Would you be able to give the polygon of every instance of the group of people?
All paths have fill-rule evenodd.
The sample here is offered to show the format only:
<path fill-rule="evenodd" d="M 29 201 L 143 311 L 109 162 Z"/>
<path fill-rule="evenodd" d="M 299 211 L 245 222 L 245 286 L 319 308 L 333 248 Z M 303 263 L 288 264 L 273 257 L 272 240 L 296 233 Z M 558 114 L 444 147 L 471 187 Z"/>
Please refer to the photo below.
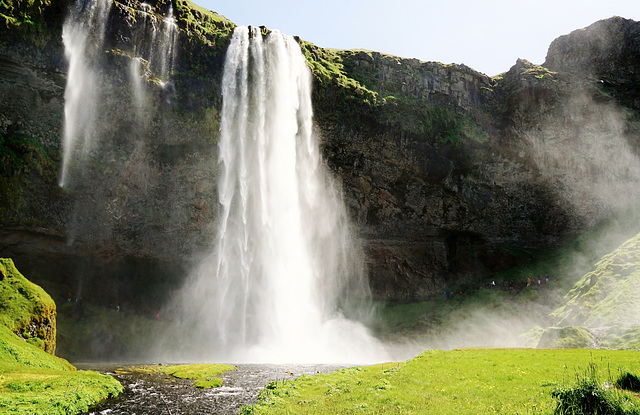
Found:
<path fill-rule="evenodd" d="M 509 281 L 508 284 L 505 281 L 505 288 L 509 290 L 513 290 L 515 289 L 520 290 L 526 287 L 531 287 L 532 285 L 536 285 L 540 286 L 544 284 L 548 284 L 550 279 L 549 275 L 547 273 L 544 277 L 538 276 L 537 278 L 533 278 L 529 277 L 525 280 L 518 281 L 514 282 L 513 280 Z M 496 288 L 496 284 L 494 280 L 490 284 L 492 288 Z"/>

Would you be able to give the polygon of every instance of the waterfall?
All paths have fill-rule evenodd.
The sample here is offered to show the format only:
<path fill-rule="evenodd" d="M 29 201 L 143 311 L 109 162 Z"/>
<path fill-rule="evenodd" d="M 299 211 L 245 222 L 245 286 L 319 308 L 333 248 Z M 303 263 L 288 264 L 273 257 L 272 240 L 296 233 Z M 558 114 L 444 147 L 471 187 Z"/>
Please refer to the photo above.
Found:
<path fill-rule="evenodd" d="M 338 186 L 331 180 L 321 158 L 318 144 L 312 130 L 311 75 L 296 40 L 274 31 L 264 36 L 259 28 L 237 27 L 234 32 L 226 57 L 223 79 L 223 102 L 219 162 L 222 169 L 218 185 L 220 213 L 215 252 L 202 264 L 190 286 L 191 291 L 186 301 L 188 308 L 202 307 L 196 319 L 200 326 L 207 325 L 212 334 L 206 345 L 213 350 L 216 360 L 283 362 L 368 362 L 385 359 L 381 346 L 356 319 L 364 319 L 370 311 L 369 294 L 361 253 L 350 234 L 350 228 Z"/>
<path fill-rule="evenodd" d="M 139 22 L 133 21 L 135 38 L 133 53 L 135 57 L 130 64 L 130 72 L 136 105 L 144 99 L 144 91 L 140 87 L 142 75 L 148 78 L 151 73 L 159 80 L 160 85 L 164 88 L 172 87 L 170 79 L 174 67 L 177 36 L 177 26 L 173 14 L 173 6 L 169 5 L 166 16 L 158 18 L 149 4 L 140 3 L 140 8 L 134 12 L 139 16 Z M 140 70 L 144 62 L 147 66 L 147 73 L 143 74 Z"/>
<path fill-rule="evenodd" d="M 101 71 L 101 62 L 106 24 L 112 4 L 111 0 L 79 0 L 71 5 L 69 13 L 63 27 L 63 41 L 65 49 L 65 55 L 69 65 L 65 95 L 65 110 L 62 167 L 59 182 L 60 187 L 68 186 L 70 179 L 70 169 L 78 167 L 80 173 L 92 150 L 108 135 L 109 123 L 101 122 L 99 115 L 105 111 L 98 106 L 106 99 L 101 93 L 103 78 Z M 133 107 L 142 128 L 149 119 L 147 108 L 150 100 L 148 92 L 150 79 L 154 78 L 163 89 L 163 95 L 166 101 L 174 94 L 173 85 L 170 78 L 174 67 L 177 32 L 177 26 L 174 18 L 172 5 L 169 6 L 165 16 L 160 18 L 151 6 L 145 3 L 139 3 L 139 8 L 123 5 L 131 17 L 132 34 L 129 74 Z"/>
<path fill-rule="evenodd" d="M 62 35 L 65 51 L 65 56 L 69 64 L 65 94 L 64 122 L 62 168 L 59 181 L 59 186 L 64 187 L 68 180 L 69 167 L 77 154 L 87 154 L 91 150 L 96 137 L 97 105 L 100 100 L 98 82 L 98 54 L 103 43 L 106 24 L 111 4 L 111 0 L 79 0 L 71 6 L 69 14 L 64 23 Z"/>

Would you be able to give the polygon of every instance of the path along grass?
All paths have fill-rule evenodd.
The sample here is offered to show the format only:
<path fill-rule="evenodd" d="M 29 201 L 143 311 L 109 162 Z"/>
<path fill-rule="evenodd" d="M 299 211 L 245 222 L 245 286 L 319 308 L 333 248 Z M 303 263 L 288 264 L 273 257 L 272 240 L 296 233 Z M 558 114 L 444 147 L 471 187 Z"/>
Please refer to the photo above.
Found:
<path fill-rule="evenodd" d="M 640 369 L 640 352 L 628 351 L 520 349 L 460 349 L 449 351 L 430 350 L 404 363 L 388 363 L 366 367 L 345 369 L 332 374 L 301 377 L 294 381 L 271 382 L 262 393 L 258 405 L 243 408 L 243 414 L 353 414 L 362 413 L 395 414 L 552 414 L 556 405 L 551 393 L 558 388 L 573 384 L 584 376 L 585 370 L 594 367 L 603 381 L 617 378 L 622 371 L 639 373 Z M 629 399 L 636 400 L 634 394 L 629 394 Z"/>

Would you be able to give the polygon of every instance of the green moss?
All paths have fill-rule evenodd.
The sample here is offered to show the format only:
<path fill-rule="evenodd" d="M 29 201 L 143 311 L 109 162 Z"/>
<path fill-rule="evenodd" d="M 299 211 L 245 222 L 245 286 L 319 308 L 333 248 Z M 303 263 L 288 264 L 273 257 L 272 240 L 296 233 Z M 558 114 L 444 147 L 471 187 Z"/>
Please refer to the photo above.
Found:
<path fill-rule="evenodd" d="M 208 377 L 204 378 L 200 378 L 195 380 L 194 385 L 197 388 L 201 389 L 205 389 L 216 388 L 222 386 L 223 382 L 221 378 L 215 377 Z"/>
<path fill-rule="evenodd" d="M 197 379 L 210 377 L 221 374 L 225 372 L 235 370 L 234 366 L 227 364 L 189 364 L 185 365 L 158 366 L 157 370 L 163 373 L 182 379 Z"/>
<path fill-rule="evenodd" d="M 554 327 L 546 329 L 542 334 L 537 347 L 542 348 L 563 348 L 567 349 L 586 348 L 593 346 L 593 334 L 585 327 L 570 326 L 566 327 L 556 328 Z"/>
<path fill-rule="evenodd" d="M 27 280 L 16 268 L 12 260 L 0 258 L 0 325 L 6 327 L 19 336 L 33 344 L 39 346 L 50 354 L 55 354 L 56 324 L 56 307 L 54 302 L 51 298 L 43 289 Z"/>
<path fill-rule="evenodd" d="M 78 372 L 65 360 L 54 356 L 41 349 L 55 350 L 55 305 L 46 292 L 28 281 L 18 272 L 10 259 L 0 259 L 0 414 L 27 414 L 32 415 L 73 414 L 88 411 L 89 407 L 109 397 L 115 396 L 122 392 L 122 387 L 114 378 L 89 371 Z M 53 345 L 39 337 L 31 337 L 31 328 L 42 316 L 46 316 L 53 335 Z M 26 330 L 24 322 L 29 322 Z M 40 329 L 35 331 L 42 335 Z"/>
<path fill-rule="evenodd" d="M 40 218 L 48 214 L 38 201 L 45 197 L 43 193 L 48 196 L 57 191 L 57 169 L 59 154 L 55 149 L 45 149 L 38 140 L 23 134 L 13 133 L 4 135 L 0 133 L 0 193 L 3 197 L 0 201 L 0 224 L 4 225 L 17 224 L 41 226 Z M 46 190 L 38 188 L 41 183 L 46 184 Z"/>
<path fill-rule="evenodd" d="M 617 326 L 610 327 L 603 331 L 599 331 L 597 337 L 598 345 L 603 348 L 619 350 L 640 350 L 640 326 Z"/>
<path fill-rule="evenodd" d="M 180 26 L 189 36 L 189 42 L 197 39 L 211 47 L 214 50 L 220 50 L 227 45 L 236 25 L 232 22 L 219 14 L 201 7 L 188 0 L 178 0 L 176 3 L 176 16 Z"/>
<path fill-rule="evenodd" d="M 640 233 L 604 257 L 594 266 L 593 270 L 584 275 L 567 294 L 565 304 L 553 312 L 551 316 L 558 325 L 578 324 L 590 327 L 599 327 L 619 325 L 640 326 L 640 316 L 637 312 L 640 308 Z"/>
<path fill-rule="evenodd" d="M 5 29 L 32 41 L 39 46 L 43 46 L 49 40 L 51 35 L 49 32 L 43 11 L 52 5 L 50 0 L 2 0 L 0 3 L 0 33 Z"/>
<path fill-rule="evenodd" d="M 90 407 L 105 399 L 116 396 L 122 392 L 123 388 L 114 378 L 91 371 L 76 372 L 46 369 L 14 369 L 9 371 L 2 371 L 0 378 L 0 413 L 4 414 L 45 415 L 64 415 L 88 412 Z"/>

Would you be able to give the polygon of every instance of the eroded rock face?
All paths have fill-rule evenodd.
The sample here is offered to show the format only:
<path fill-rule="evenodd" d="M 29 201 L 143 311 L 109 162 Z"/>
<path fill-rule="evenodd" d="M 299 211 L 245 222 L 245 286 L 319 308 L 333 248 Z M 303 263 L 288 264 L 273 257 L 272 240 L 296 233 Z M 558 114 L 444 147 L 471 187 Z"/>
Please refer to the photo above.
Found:
<path fill-rule="evenodd" d="M 637 116 L 624 108 L 638 108 L 637 82 L 638 50 L 637 22 L 615 18 L 559 39 L 551 46 L 545 67 L 519 60 L 507 73 L 492 79 L 463 65 L 448 65 L 387 56 L 373 52 L 343 51 L 331 55 L 341 72 L 333 78 L 321 74 L 315 65 L 314 101 L 316 125 L 326 162 L 341 186 L 357 232 L 362 239 L 374 297 L 382 299 L 420 299 L 441 291 L 447 283 L 509 268 L 525 261 L 508 248 L 545 248 L 600 222 L 639 194 L 640 166 L 637 162 L 639 133 Z M 221 104 L 220 87 L 225 50 L 232 23 L 191 8 L 182 1 L 172 2 L 179 28 L 171 90 L 165 88 L 147 64 L 144 79 L 145 98 L 140 112 L 132 92 L 130 66 L 137 53 L 141 3 L 130 1 L 113 4 L 102 59 L 101 142 L 81 179 L 65 191 L 57 187 L 66 71 L 60 39 L 62 13 L 58 4 L 48 29 L 46 52 L 30 53 L 45 46 L 23 35 L 0 44 L 0 131 L 15 156 L 1 158 L 3 193 L 9 196 L 0 203 L 0 255 L 15 257 L 19 267 L 45 281 L 57 273 L 57 281 L 93 292 L 105 303 L 140 294 L 144 285 L 154 292 L 168 292 L 178 286 L 192 262 L 212 246 L 217 214 L 217 144 Z M 148 2 L 158 16 L 168 11 L 169 1 Z M 43 149 L 22 144 L 22 136 L 33 138 Z M 607 34 L 591 40 L 591 32 Z M 163 295 L 154 296 L 150 301 L 162 302 Z M 57 271 L 45 274 L 45 264 Z M 323 56 L 319 47 L 312 54 Z"/>

